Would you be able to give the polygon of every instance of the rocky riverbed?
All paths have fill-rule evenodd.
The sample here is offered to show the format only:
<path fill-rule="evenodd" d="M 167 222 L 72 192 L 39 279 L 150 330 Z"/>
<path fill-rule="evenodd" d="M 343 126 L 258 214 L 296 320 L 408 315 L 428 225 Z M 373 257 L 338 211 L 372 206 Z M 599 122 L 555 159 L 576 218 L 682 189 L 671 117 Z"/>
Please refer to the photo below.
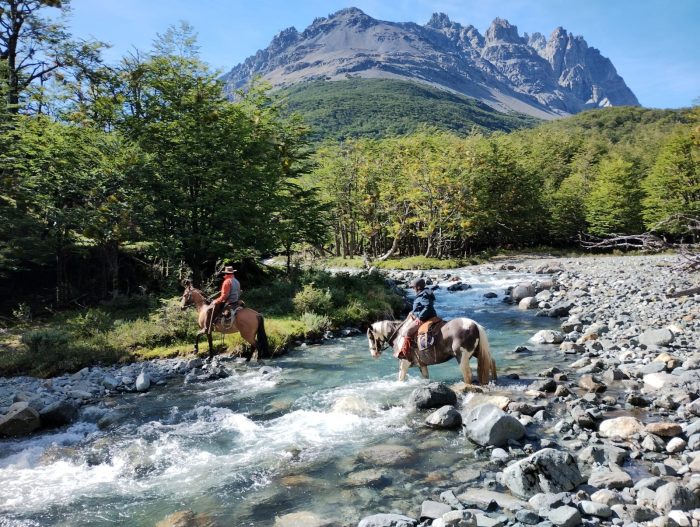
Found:
<path fill-rule="evenodd" d="M 528 260 L 503 264 L 514 271 L 532 271 L 542 275 L 542 279 L 510 289 L 508 299 L 522 309 L 537 309 L 540 315 L 561 318 L 561 331 L 539 331 L 531 341 L 552 344 L 552 354 L 565 354 L 570 365 L 538 372 L 539 378 L 523 389 L 510 390 L 500 382 L 479 395 L 461 394 L 462 402 L 445 400 L 445 385 L 433 384 L 414 391 L 411 402 L 416 411 L 426 412 L 427 427 L 463 427 L 467 436 L 480 446 L 475 455 L 487 463 L 486 469 L 467 485 L 460 484 L 416 505 L 412 511 L 384 511 L 362 518 L 359 527 L 418 526 L 524 526 L 627 525 L 700 526 L 700 302 L 700 296 L 668 296 L 697 286 L 700 277 L 682 273 L 679 259 L 671 256 Z M 513 351 L 527 354 L 526 345 Z M 465 410 L 464 400 L 470 400 L 470 410 Z M 452 387 L 458 394 L 464 387 Z"/>
<path fill-rule="evenodd" d="M 462 385 L 424 384 L 407 401 L 408 410 L 426 421 L 426 430 L 449 428 L 458 440 L 476 444 L 474 469 L 443 475 L 443 482 L 427 500 L 424 493 L 403 510 L 357 510 L 360 526 L 475 525 L 621 525 L 625 524 L 700 525 L 700 296 L 667 296 L 697 286 L 700 278 L 677 271 L 678 259 L 671 256 L 556 259 L 524 259 L 483 266 L 484 271 L 501 267 L 517 273 L 532 273 L 540 278 L 494 294 L 513 304 L 513 309 L 528 309 L 561 322 L 559 331 L 546 330 L 532 335 L 533 346 L 547 345 L 558 368 L 507 375 L 478 394 Z M 235 358 L 223 357 L 208 363 L 198 359 L 171 359 L 107 368 L 93 368 L 47 380 L 22 377 L 0 380 L 0 436 L 21 436 L 44 428 L 61 426 L 87 413 L 98 426 L 108 428 L 114 416 L 99 401 L 124 393 L 146 392 L 155 385 L 204 382 L 225 377 L 238 366 Z M 277 517 L 278 527 L 345 525 L 298 512 Z M 435 284 L 451 280 L 449 272 L 422 273 Z M 386 448 L 372 447 L 362 454 L 373 467 L 372 455 L 387 456 Z M 195 516 L 185 524 L 181 514 L 158 525 L 197 525 Z M 416 273 L 390 273 L 396 285 L 406 284 Z M 456 279 L 448 286 L 454 290 L 470 287 Z M 363 475 L 372 488 L 377 470 Z M 527 344 L 511 351 L 527 358 Z M 275 368 L 263 366 L 260 374 L 274 374 Z M 524 381 L 525 373 L 537 380 Z"/>

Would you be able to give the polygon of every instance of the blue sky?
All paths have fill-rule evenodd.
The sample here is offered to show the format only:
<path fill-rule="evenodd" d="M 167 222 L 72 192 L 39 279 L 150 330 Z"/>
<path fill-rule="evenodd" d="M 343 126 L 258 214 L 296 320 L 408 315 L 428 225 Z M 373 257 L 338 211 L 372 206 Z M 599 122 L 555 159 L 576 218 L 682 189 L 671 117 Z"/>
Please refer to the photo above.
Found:
<path fill-rule="evenodd" d="M 197 30 L 203 59 L 216 69 L 226 71 L 260 49 L 265 48 L 276 33 L 292 25 L 301 31 L 316 18 L 325 16 L 345 7 L 356 6 L 375 19 L 425 24 L 433 12 L 444 12 L 454 21 L 475 26 L 483 33 L 495 17 L 505 18 L 518 27 L 520 34 L 538 31 L 548 36 L 558 25 L 577 35 L 583 35 L 589 44 L 610 59 L 643 106 L 665 108 L 689 107 L 700 95 L 700 0 L 345 0 L 306 0 L 71 0 L 73 12 L 70 26 L 76 37 L 93 37 L 114 45 L 107 56 L 113 62 L 132 49 L 148 50 L 155 36 L 181 20 L 189 22 Z"/>

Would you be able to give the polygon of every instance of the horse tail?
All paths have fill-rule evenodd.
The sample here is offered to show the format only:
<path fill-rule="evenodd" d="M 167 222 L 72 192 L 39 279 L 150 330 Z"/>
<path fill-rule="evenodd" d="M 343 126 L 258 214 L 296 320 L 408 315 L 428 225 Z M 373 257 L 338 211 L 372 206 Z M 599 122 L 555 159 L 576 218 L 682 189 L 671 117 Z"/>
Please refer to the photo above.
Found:
<path fill-rule="evenodd" d="M 494 380 L 495 378 L 495 362 L 491 356 L 488 338 L 484 327 L 477 323 L 476 322 L 479 334 L 479 341 L 477 347 L 477 373 L 480 385 L 484 386 L 489 383 L 489 374 L 493 369 Z"/>
<path fill-rule="evenodd" d="M 264 318 L 259 312 L 257 315 L 258 323 L 258 327 L 256 335 L 256 342 L 257 346 L 263 357 L 269 357 L 270 353 L 268 340 L 264 325 Z"/>

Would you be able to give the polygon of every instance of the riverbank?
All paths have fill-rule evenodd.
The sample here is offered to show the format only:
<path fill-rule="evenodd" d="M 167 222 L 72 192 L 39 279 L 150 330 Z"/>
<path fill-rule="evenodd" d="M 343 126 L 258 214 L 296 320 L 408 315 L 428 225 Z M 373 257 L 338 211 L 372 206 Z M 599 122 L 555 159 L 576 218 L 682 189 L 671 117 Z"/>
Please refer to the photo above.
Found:
<path fill-rule="evenodd" d="M 118 299 L 102 306 L 62 312 L 32 320 L 18 315 L 16 322 L 0 332 L 0 375 L 29 375 L 45 378 L 78 371 L 86 367 L 105 366 L 156 359 L 184 357 L 191 353 L 198 328 L 194 310 L 181 311 L 179 298 L 158 298 L 144 296 Z M 247 305 L 263 314 L 272 355 L 278 355 L 296 342 L 317 340 L 328 334 L 337 333 L 349 327 L 360 327 L 387 313 L 400 310 L 403 303 L 401 295 L 387 287 L 380 273 L 330 273 L 313 269 L 295 271 L 291 274 L 274 274 L 258 287 L 244 289 L 243 298 Z M 215 339 L 216 353 L 239 354 L 247 345 L 239 334 L 217 335 Z M 206 354 L 206 343 L 202 351 Z"/>
<path fill-rule="evenodd" d="M 542 331 L 533 336 L 533 342 L 550 343 L 553 356 L 567 358 L 568 367 L 552 367 L 536 373 L 538 378 L 523 385 L 518 379 L 503 380 L 480 395 L 461 395 L 455 407 L 465 425 L 465 434 L 480 446 L 475 453 L 483 468 L 467 485 L 458 481 L 399 515 L 379 512 L 360 521 L 362 527 L 433 525 L 565 525 L 697 525 L 700 518 L 700 342 L 700 296 L 673 295 L 698 286 L 699 277 L 682 273 L 679 258 L 670 256 L 559 259 L 513 260 L 503 264 L 516 271 L 543 272 L 543 280 L 516 286 L 510 293 L 520 309 L 537 309 L 541 315 L 561 317 L 561 331 Z M 440 416 L 426 414 L 426 422 L 441 423 Z M 526 345 L 513 352 L 528 354 Z"/>

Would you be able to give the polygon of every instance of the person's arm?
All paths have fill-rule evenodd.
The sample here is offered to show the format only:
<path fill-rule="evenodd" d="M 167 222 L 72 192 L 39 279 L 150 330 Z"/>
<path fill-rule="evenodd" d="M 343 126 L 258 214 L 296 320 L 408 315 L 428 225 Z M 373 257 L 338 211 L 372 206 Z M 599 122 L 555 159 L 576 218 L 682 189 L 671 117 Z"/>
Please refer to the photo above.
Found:
<path fill-rule="evenodd" d="M 230 292 L 231 286 L 231 281 L 226 279 L 222 285 L 222 288 L 220 296 L 213 302 L 215 303 L 219 303 L 224 302 L 227 298 Z"/>

